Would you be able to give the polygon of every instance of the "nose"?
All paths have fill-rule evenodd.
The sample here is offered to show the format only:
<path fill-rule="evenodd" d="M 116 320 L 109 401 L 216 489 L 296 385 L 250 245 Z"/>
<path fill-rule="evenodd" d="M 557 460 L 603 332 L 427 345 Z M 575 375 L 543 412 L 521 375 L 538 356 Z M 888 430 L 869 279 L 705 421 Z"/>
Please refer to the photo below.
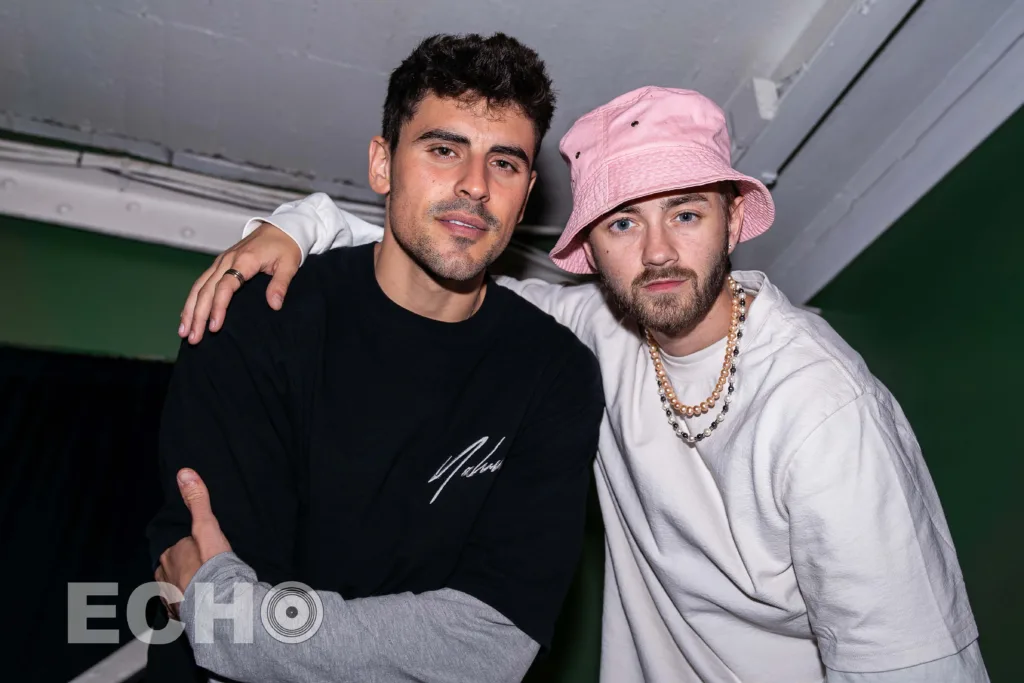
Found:
<path fill-rule="evenodd" d="M 486 202 L 489 197 L 488 181 L 486 161 L 482 159 L 472 159 L 462 166 L 463 172 L 456 183 L 455 190 L 457 196 L 480 202 Z"/>
<path fill-rule="evenodd" d="M 667 231 L 663 226 L 656 224 L 648 226 L 643 235 L 644 241 L 642 255 L 642 259 L 645 266 L 662 267 L 674 264 L 678 259 L 678 254 L 671 242 Z"/>

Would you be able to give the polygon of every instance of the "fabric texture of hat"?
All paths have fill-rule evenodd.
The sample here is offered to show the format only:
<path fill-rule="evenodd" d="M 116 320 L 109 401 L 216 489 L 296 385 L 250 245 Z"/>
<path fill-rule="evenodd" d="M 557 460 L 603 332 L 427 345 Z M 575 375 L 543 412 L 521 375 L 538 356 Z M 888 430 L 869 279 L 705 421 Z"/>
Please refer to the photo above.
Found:
<path fill-rule="evenodd" d="M 731 146 L 724 113 L 713 101 L 695 91 L 655 87 L 646 87 L 625 94 L 581 117 L 561 140 L 559 148 L 570 169 L 574 211 L 549 257 L 562 269 L 577 274 L 590 274 L 594 271 L 586 259 L 581 232 L 594 221 L 624 203 L 658 193 L 700 186 L 721 181 L 735 181 L 744 198 L 744 218 L 739 241 L 745 241 L 764 233 L 773 224 L 775 211 L 770 193 L 761 181 L 735 171 L 731 166 Z"/>

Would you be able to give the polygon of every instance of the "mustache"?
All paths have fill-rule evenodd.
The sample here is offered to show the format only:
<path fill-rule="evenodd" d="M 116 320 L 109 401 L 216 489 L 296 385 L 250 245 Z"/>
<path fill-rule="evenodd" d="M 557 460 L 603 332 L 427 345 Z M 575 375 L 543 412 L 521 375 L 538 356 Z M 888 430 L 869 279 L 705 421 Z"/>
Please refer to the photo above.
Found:
<path fill-rule="evenodd" d="M 443 214 L 448 212 L 459 211 L 472 214 L 482 219 L 487 226 L 492 229 L 496 229 L 500 227 L 500 221 L 492 214 L 488 210 L 481 202 L 474 202 L 464 198 L 458 198 L 442 202 L 431 205 L 430 212 L 432 216 Z"/>
<path fill-rule="evenodd" d="M 668 267 L 666 268 L 647 268 L 638 275 L 637 275 L 632 284 L 633 288 L 638 288 L 643 287 L 653 282 L 661 280 L 683 280 L 687 279 L 697 281 L 697 276 L 696 272 L 690 269 L 681 267 Z"/>

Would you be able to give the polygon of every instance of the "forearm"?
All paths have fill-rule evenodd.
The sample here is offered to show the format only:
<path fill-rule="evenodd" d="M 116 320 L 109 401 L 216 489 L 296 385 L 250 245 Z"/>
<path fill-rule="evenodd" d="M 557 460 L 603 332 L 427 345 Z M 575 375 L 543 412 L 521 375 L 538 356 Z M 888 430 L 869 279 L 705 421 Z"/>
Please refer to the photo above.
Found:
<path fill-rule="evenodd" d="M 312 194 L 298 200 L 281 205 L 270 216 L 250 219 L 243 228 L 243 237 L 248 235 L 262 223 L 268 223 L 277 227 L 294 239 L 300 248 L 302 263 L 310 253 L 316 254 L 340 247 L 357 246 L 382 240 L 384 228 L 372 224 L 338 207 L 329 196 L 322 192 Z"/>
<path fill-rule="evenodd" d="M 405 594 L 345 601 L 336 593 L 316 591 L 323 605 L 323 621 L 313 636 L 301 643 L 280 642 L 264 627 L 260 607 L 271 586 L 257 583 L 256 574 L 231 552 L 214 557 L 200 568 L 186 592 L 180 613 L 198 664 L 218 675 L 240 681 L 262 680 L 315 682 L 324 681 L 521 681 L 539 647 L 496 610 L 468 595 L 451 589 L 417 595 Z M 248 627 L 236 632 L 251 631 L 250 642 L 235 642 L 236 625 L 229 619 L 216 619 L 210 628 L 204 628 L 203 609 L 210 616 L 209 600 L 196 604 L 197 594 L 203 599 L 202 583 L 211 587 L 207 596 L 218 604 L 233 602 L 236 583 L 252 589 Z"/>

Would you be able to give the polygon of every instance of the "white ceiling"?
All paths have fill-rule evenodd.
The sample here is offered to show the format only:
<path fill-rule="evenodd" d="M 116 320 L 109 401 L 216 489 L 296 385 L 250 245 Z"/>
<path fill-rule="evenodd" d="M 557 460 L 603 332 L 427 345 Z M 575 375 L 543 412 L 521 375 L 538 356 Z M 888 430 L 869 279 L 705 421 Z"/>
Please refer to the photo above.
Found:
<path fill-rule="evenodd" d="M 580 115 L 626 91 L 647 84 L 695 88 L 723 104 L 750 76 L 771 73 L 825 0 L 342 0 L 4 0 L 0 5 L 0 109 L 22 129 L 37 124 L 39 132 L 157 157 L 165 149 L 176 153 L 175 164 L 207 171 L 213 167 L 190 154 L 287 171 L 300 189 L 322 189 L 354 199 L 375 199 L 366 186 L 366 150 L 369 138 L 377 133 L 388 74 L 424 36 L 438 32 L 507 32 L 536 49 L 546 61 L 559 95 L 559 107 L 538 168 L 546 183 L 532 209 L 531 221 L 559 225 L 571 210 L 567 179 L 556 141 Z"/>
<path fill-rule="evenodd" d="M 541 177 L 528 210 L 527 223 L 557 230 L 570 211 L 568 180 L 556 143 L 576 117 L 628 90 L 648 84 L 695 88 L 721 103 L 731 118 L 736 168 L 773 183 L 777 214 L 774 229 L 736 252 L 736 267 L 761 269 L 797 303 L 806 302 L 1024 102 L 1024 0 L 334 0 L 0 0 L 0 134 L 4 130 L 130 154 L 157 162 L 147 165 L 96 154 L 62 157 L 58 165 L 47 150 L 0 149 L 0 212 L 208 251 L 219 251 L 237 240 L 240 218 L 274 205 L 282 196 L 264 187 L 327 192 L 370 220 L 380 216 L 379 199 L 366 188 L 366 148 L 377 131 L 388 74 L 422 37 L 434 33 L 503 31 L 536 48 L 546 61 L 559 94 L 559 108 L 538 165 Z"/>

